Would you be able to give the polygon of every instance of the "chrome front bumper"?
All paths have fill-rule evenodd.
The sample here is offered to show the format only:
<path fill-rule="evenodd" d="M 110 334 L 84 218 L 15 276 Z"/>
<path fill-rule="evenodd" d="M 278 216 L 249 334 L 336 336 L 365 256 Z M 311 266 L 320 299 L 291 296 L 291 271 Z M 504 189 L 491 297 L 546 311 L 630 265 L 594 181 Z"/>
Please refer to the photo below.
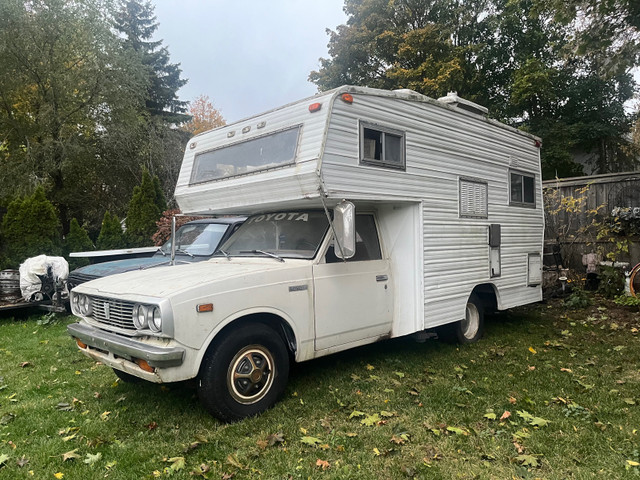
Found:
<path fill-rule="evenodd" d="M 180 366 L 183 362 L 185 353 L 184 349 L 173 347 L 165 347 L 153 345 L 101 330 L 86 324 L 80 323 L 69 324 L 67 328 L 69 334 L 76 339 L 92 348 L 131 360 L 132 359 L 138 359 L 145 360 L 151 367 L 163 368 Z"/>

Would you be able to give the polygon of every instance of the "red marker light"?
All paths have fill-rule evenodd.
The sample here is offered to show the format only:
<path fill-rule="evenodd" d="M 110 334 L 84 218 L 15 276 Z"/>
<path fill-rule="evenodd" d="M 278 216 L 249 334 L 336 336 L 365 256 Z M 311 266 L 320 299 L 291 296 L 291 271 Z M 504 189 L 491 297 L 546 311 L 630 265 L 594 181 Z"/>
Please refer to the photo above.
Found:
<path fill-rule="evenodd" d="M 353 103 L 353 97 L 351 94 L 345 93 L 341 95 L 341 99 L 345 102 L 350 104 Z"/>
<path fill-rule="evenodd" d="M 314 103 L 310 105 L 309 106 L 309 112 L 313 113 L 318 111 L 321 109 L 322 105 L 321 103 Z"/>

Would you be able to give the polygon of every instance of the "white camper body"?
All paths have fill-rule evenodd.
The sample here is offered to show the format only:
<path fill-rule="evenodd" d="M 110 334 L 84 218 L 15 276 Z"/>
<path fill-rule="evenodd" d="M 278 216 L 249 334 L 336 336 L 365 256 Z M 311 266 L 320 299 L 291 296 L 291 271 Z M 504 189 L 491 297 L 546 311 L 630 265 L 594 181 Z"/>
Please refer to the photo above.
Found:
<path fill-rule="evenodd" d="M 386 91 L 356 87 L 342 87 L 194 137 L 188 144 L 174 195 L 184 214 L 252 215 L 210 261 L 152 271 L 130 272 L 85 283 L 72 290 L 72 309 L 82 322 L 68 327 L 84 353 L 114 368 L 120 376 L 132 375 L 156 382 L 169 382 L 198 377 L 202 403 L 218 418 L 233 420 L 258 413 L 273 404 L 285 388 L 289 354 L 298 362 L 380 340 L 450 325 L 460 341 L 476 341 L 481 335 L 484 309 L 504 309 L 541 300 L 543 221 L 539 139 L 486 118 L 483 109 L 452 94 L 437 101 L 411 91 Z M 355 254 L 347 260 L 349 238 L 355 242 Z M 343 233 L 354 229 L 355 237 Z"/>
<path fill-rule="evenodd" d="M 332 206 L 344 198 L 354 202 L 357 210 L 372 210 L 376 212 L 387 257 L 391 260 L 395 296 L 393 322 L 390 336 L 404 335 L 463 318 L 467 300 L 474 289 L 482 285 L 493 290 L 500 310 L 541 300 L 541 258 L 544 225 L 539 148 L 539 139 L 473 112 L 412 92 L 343 87 L 195 137 L 187 148 L 175 193 L 182 212 L 247 213 L 322 207 L 321 196 Z M 201 183 L 192 183 L 194 161 L 200 154 L 300 125 L 295 160 L 289 164 Z M 403 143 L 404 167 L 363 162 L 363 130 L 367 128 L 399 134 Z M 511 174 L 533 178 L 533 198 L 531 202 L 511 201 Z M 489 245 L 489 231 L 492 224 L 500 231 L 500 245 L 492 249 Z M 310 114 L 311 104 L 321 104 L 320 110 Z M 344 92 L 352 96 L 351 103 L 341 100 Z"/>

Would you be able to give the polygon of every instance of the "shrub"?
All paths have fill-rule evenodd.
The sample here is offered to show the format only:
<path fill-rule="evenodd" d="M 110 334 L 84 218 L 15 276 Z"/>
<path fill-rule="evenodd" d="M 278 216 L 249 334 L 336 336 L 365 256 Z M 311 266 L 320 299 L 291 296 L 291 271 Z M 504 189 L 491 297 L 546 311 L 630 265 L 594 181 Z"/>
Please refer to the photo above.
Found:
<path fill-rule="evenodd" d="M 55 207 L 46 197 L 44 190 L 40 185 L 31 196 L 16 199 L 10 203 L 2 223 L 2 231 L 4 250 L 4 266 L 11 268 L 16 268 L 27 258 L 43 254 L 50 255 L 61 255 L 60 225 Z"/>
<path fill-rule="evenodd" d="M 611 299 L 619 295 L 624 292 L 625 284 L 625 279 L 623 274 L 618 268 L 603 266 L 601 268 L 600 279 L 600 283 L 597 291 L 604 296 Z"/>
<path fill-rule="evenodd" d="M 575 288 L 571 294 L 564 302 L 565 307 L 571 309 L 581 309 L 589 307 L 592 304 L 591 299 L 587 292 L 579 288 Z"/>
<path fill-rule="evenodd" d="M 103 250 L 122 248 L 126 247 L 127 245 L 120 221 L 117 216 L 111 215 L 109 211 L 106 211 L 103 218 L 102 225 L 96 244 L 98 249 Z"/>
<path fill-rule="evenodd" d="M 160 183 L 157 177 L 152 178 L 148 171 L 145 169 L 142 175 L 142 183 L 138 186 L 134 187 L 133 194 L 128 209 L 126 222 L 128 239 L 131 246 L 149 246 L 152 242 L 152 237 L 157 229 L 156 223 L 160 218 L 164 210 L 166 210 L 166 203 L 160 187 Z"/>
<path fill-rule="evenodd" d="M 85 258 L 70 258 L 69 255 L 71 252 L 75 252 L 93 250 L 94 246 L 86 230 L 81 226 L 79 224 L 76 218 L 73 218 L 70 223 L 70 230 L 64 241 L 64 248 L 69 264 L 71 270 L 89 264 L 89 260 Z"/>

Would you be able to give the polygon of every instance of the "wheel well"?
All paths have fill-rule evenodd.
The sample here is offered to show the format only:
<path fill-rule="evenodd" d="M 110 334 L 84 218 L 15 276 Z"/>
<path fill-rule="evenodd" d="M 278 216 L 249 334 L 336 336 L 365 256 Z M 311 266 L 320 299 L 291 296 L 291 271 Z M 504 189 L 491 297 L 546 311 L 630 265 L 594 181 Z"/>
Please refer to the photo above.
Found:
<path fill-rule="evenodd" d="M 244 316 L 237 319 L 224 327 L 215 337 L 209 346 L 207 350 L 211 349 L 216 343 L 239 328 L 247 324 L 254 323 L 258 323 L 263 324 L 271 328 L 279 334 L 283 340 L 291 356 L 295 356 L 297 348 L 297 344 L 294 332 L 288 323 L 280 316 L 270 313 L 258 313 Z"/>
<path fill-rule="evenodd" d="M 494 284 L 483 284 L 475 287 L 472 293 L 477 295 L 479 297 L 483 304 L 485 311 L 489 313 L 497 311 L 498 307 L 497 293 Z"/>

